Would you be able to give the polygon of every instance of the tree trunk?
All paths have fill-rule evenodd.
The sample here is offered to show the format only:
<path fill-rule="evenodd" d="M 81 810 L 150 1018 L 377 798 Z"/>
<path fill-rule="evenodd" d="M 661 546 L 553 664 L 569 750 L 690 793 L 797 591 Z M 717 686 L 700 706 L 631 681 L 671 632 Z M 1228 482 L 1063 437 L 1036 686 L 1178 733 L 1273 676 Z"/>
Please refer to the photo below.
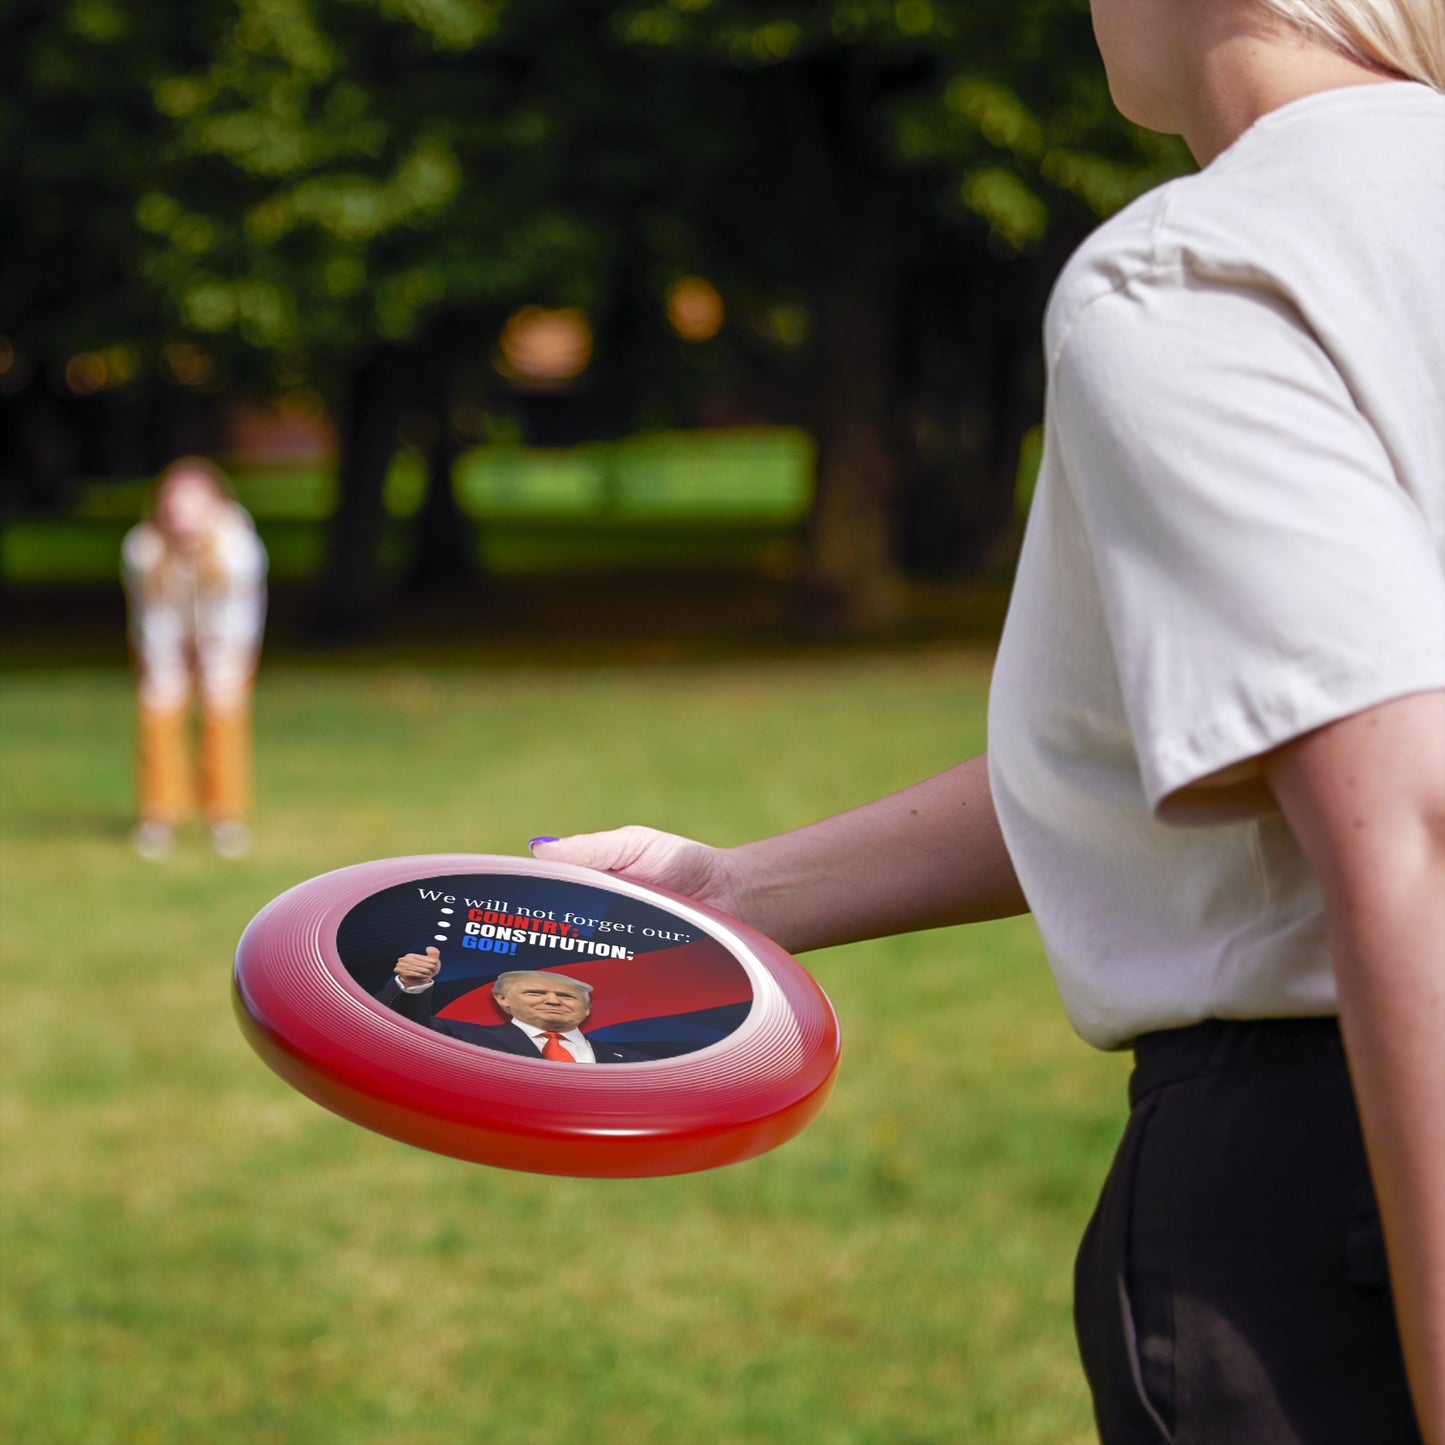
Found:
<path fill-rule="evenodd" d="M 431 395 L 426 400 L 436 419 L 433 437 L 427 451 L 427 481 L 423 502 L 414 523 L 412 552 L 405 585 L 407 593 L 414 596 L 437 595 L 452 591 L 474 580 L 478 570 L 475 558 L 472 524 L 460 509 L 455 495 L 453 472 L 457 452 L 450 418 L 455 397 L 454 365 L 449 355 L 439 357 Z"/>
<path fill-rule="evenodd" d="M 5 480 L 14 487 L 13 503 L 19 511 L 56 515 L 64 513 L 71 503 L 80 462 L 79 433 L 73 418 L 67 416 L 65 404 L 52 393 L 38 371 L 26 389 L 4 403 L 12 418 L 14 462 Z"/>
<path fill-rule="evenodd" d="M 874 166 L 867 119 L 879 79 L 867 62 L 847 53 L 781 69 L 783 103 L 794 166 L 795 194 L 805 251 L 800 258 L 813 317 L 813 430 L 819 447 L 814 505 L 808 533 L 808 581 L 824 625 L 866 635 L 889 631 L 902 614 L 903 586 L 895 547 L 895 512 L 899 469 L 894 435 L 895 293 L 900 269 L 893 194 Z"/>
<path fill-rule="evenodd" d="M 386 523 L 382 487 L 397 446 L 397 428 L 402 402 L 400 352 L 385 346 L 373 352 L 347 379 L 342 406 L 338 466 L 338 503 L 328 529 L 327 554 L 316 597 L 315 626 L 318 639 L 328 642 L 345 641 L 373 634 L 380 626 L 385 604 L 380 548 Z"/>
<path fill-rule="evenodd" d="M 892 354 L 892 322 L 881 276 L 862 266 L 850 274 L 843 269 L 813 294 L 817 352 L 815 427 L 818 450 L 815 500 L 808 532 L 808 580 L 837 627 L 864 635 L 886 632 L 899 620 L 904 599 L 895 547 L 895 512 L 899 468 L 891 436 L 889 365 Z"/>

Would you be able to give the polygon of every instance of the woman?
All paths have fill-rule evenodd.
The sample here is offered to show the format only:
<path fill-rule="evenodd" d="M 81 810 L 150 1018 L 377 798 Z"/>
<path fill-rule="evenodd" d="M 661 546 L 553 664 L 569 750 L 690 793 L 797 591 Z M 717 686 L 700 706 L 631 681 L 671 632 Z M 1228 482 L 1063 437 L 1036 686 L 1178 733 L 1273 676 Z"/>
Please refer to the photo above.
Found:
<path fill-rule="evenodd" d="M 233 498 L 223 474 L 207 460 L 191 457 L 172 463 L 159 480 L 152 516 L 128 532 L 121 551 L 130 618 L 130 637 L 138 684 L 138 786 L 140 819 L 132 839 L 141 856 L 156 860 L 170 852 L 175 828 L 189 810 L 192 794 L 187 736 L 192 693 L 200 692 L 201 733 L 199 796 L 215 850 L 224 857 L 242 857 L 250 845 L 246 819 L 250 781 L 250 711 L 252 684 L 264 621 L 266 554 L 248 514 Z"/>
<path fill-rule="evenodd" d="M 793 833 L 725 851 L 639 828 L 536 843 L 537 856 L 613 870 L 721 905 L 795 950 L 1033 909 L 1073 1024 L 1094 1045 L 1135 1050 L 1131 1120 L 1078 1258 L 1075 1319 L 1104 1442 L 1445 1442 L 1445 95 L 1445 12 L 1431 0 L 1094 0 L 1094 23 L 1116 104 L 1137 123 L 1184 136 L 1204 169 L 1144 197 L 1090 237 L 1062 274 L 1048 308 L 1046 454 L 992 689 L 989 754 L 898 794 Z"/>

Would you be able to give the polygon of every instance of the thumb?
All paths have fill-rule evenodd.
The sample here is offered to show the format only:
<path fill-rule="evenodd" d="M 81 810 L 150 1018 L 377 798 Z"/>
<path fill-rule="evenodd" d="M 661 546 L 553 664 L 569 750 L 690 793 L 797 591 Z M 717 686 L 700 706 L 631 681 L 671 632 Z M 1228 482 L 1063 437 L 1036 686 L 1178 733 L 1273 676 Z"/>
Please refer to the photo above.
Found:
<path fill-rule="evenodd" d="M 434 946 L 429 946 L 426 951 L 428 959 L 435 962 L 440 960 L 440 954 L 438 949 Z"/>

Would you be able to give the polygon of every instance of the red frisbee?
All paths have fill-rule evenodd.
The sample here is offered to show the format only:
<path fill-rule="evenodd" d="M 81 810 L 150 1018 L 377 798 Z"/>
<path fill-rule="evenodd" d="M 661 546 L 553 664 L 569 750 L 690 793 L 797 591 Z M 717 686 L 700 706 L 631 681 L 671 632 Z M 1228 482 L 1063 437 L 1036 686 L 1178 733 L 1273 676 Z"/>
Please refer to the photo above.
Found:
<path fill-rule="evenodd" d="M 826 996 L 806 971 L 777 945 L 733 918 L 686 898 L 576 866 L 489 855 L 447 854 L 389 859 L 348 867 L 302 883 L 272 901 L 250 922 L 238 946 L 234 979 L 237 1016 L 249 1042 L 272 1068 L 300 1091 L 343 1117 L 409 1144 L 475 1162 L 531 1172 L 594 1177 L 642 1177 L 684 1173 L 742 1161 L 784 1143 L 818 1115 L 832 1086 L 839 1057 L 838 1025 Z M 492 989 L 500 973 L 563 975 L 563 988 L 591 1004 L 580 1033 L 547 1042 L 498 1007 Z M 441 972 L 423 993 L 404 993 L 393 975 L 399 957 L 432 948 L 440 953 Z M 559 1043 L 583 1060 L 565 1063 L 554 1051 Z M 504 980 L 508 992 L 538 980 Z"/>

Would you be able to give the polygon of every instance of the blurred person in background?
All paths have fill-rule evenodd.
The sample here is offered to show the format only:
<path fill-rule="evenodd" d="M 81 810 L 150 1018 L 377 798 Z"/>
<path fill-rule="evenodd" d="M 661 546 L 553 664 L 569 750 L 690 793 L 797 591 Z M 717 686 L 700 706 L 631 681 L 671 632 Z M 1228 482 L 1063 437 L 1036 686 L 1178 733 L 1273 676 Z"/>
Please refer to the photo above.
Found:
<path fill-rule="evenodd" d="M 203 458 L 188 457 L 172 463 L 159 478 L 151 514 L 128 533 L 123 542 L 122 567 L 129 612 L 129 635 L 138 688 L 137 782 L 139 821 L 131 837 L 138 853 L 149 860 L 164 857 L 172 847 L 175 829 L 189 814 L 197 795 L 215 850 L 225 858 L 243 857 L 249 847 L 252 689 L 265 616 L 267 555 L 248 513 L 236 502 L 222 470 Z M 190 740 L 192 699 L 198 695 L 200 706 L 199 777 L 193 784 Z"/>
<path fill-rule="evenodd" d="M 611 871 L 721 907 L 795 951 L 1032 910 L 1074 1028 L 1096 1047 L 1134 1050 L 1130 1119 L 1075 1265 L 1075 1325 L 1104 1445 L 1445 1445 L 1445 93 L 1445 7 L 1437 0 L 1093 0 L 1094 25 L 1116 105 L 1137 124 L 1184 137 L 1203 169 L 1146 194 L 1100 228 L 1067 263 L 1047 308 L 1046 451 L 992 682 L 988 754 L 863 808 L 772 838 L 724 850 L 641 827 L 532 843 L 537 857 Z"/>

